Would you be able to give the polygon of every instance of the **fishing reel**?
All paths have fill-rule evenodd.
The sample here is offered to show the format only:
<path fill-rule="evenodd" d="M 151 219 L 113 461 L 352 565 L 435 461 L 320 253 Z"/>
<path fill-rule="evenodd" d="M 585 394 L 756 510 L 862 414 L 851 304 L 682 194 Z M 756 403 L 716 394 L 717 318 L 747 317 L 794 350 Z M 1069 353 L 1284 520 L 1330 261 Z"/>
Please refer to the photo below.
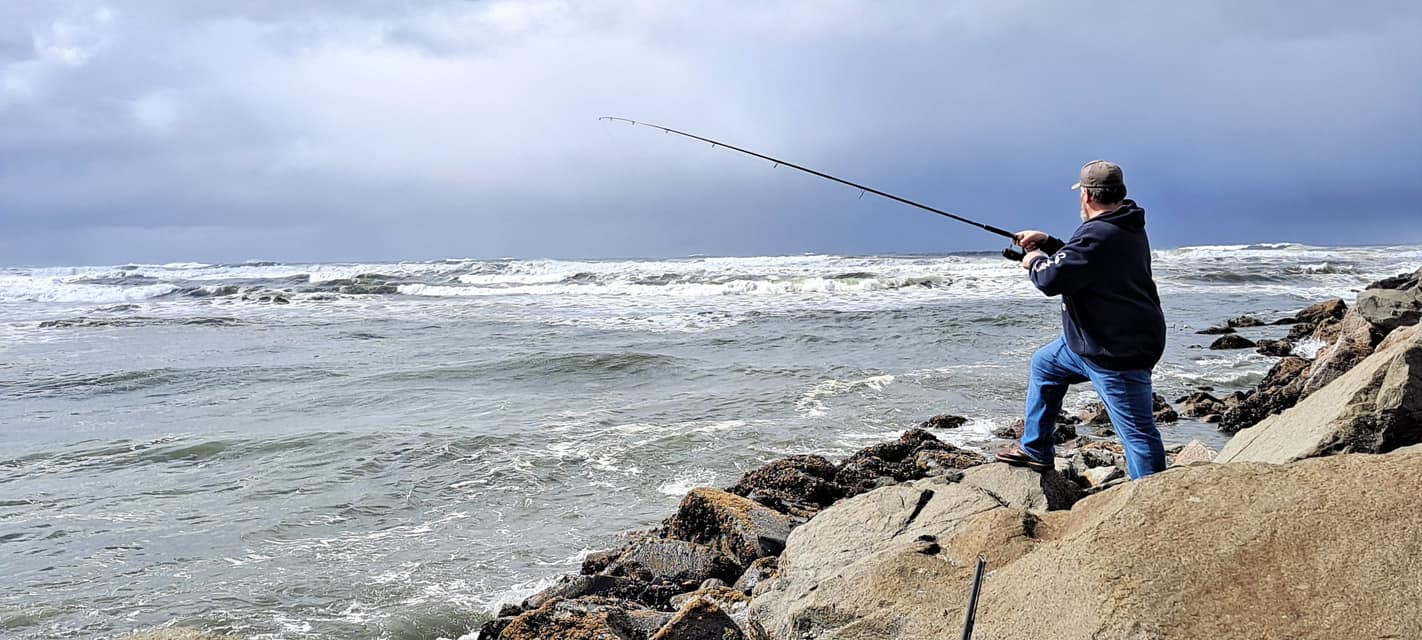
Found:
<path fill-rule="evenodd" d="M 1014 244 L 1002 251 L 1003 257 L 1009 260 L 1020 263 L 1026 256 L 1026 251 L 1018 245 Z"/>

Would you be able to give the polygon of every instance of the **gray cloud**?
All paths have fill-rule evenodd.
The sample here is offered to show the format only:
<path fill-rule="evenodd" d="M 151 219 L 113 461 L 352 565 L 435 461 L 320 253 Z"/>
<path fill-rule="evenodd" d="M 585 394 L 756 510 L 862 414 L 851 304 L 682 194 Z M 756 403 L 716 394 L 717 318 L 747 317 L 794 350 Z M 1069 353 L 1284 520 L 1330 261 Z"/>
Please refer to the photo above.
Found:
<path fill-rule="evenodd" d="M 1074 204 L 1063 188 L 1080 162 L 1099 156 L 1120 160 L 1153 218 L 1157 244 L 1284 239 L 1315 242 L 1416 240 L 1416 167 L 1422 158 L 1422 8 L 1410 2 L 1354 2 L 1345 13 L 1327 2 L 1096 3 L 1090 16 L 1077 5 L 1036 0 L 895 3 L 823 2 L 714 3 L 506 1 L 92 2 L 9 3 L 0 8 L 0 223 L 6 262 L 114 262 L 137 260 L 412 258 L 458 255 L 636 255 L 990 248 L 995 241 L 727 153 L 593 118 L 610 113 L 660 121 L 776 153 L 1011 225 L 1067 227 Z M 1338 208 L 1367 209 L 1370 226 L 1402 226 L 1401 230 L 1358 229 Z"/>

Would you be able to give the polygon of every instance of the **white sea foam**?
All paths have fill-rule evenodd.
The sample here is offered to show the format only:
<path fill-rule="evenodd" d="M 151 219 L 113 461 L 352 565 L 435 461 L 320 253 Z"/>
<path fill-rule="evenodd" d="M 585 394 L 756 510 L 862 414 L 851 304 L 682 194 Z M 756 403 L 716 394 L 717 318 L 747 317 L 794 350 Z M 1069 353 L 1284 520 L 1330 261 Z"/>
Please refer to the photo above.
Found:
<path fill-rule="evenodd" d="M 1291 354 L 1310 360 L 1316 358 L 1319 351 L 1324 347 L 1328 345 L 1328 343 L 1320 339 L 1312 337 L 1308 337 L 1296 343 Z"/>
<path fill-rule="evenodd" d="M 681 472 L 675 477 L 658 485 L 657 491 L 665 495 L 677 497 L 683 496 L 693 489 L 700 487 L 712 487 L 717 485 L 718 475 L 712 470 L 704 468 L 696 468 Z"/>
<path fill-rule="evenodd" d="M 144 301 L 172 293 L 178 288 L 171 284 L 155 284 L 132 286 L 120 286 L 74 283 L 55 277 L 34 278 L 18 276 L 0 275 L 0 302 L 78 303 L 89 304 L 112 304 Z"/>
<path fill-rule="evenodd" d="M 797 400 L 796 409 L 803 417 L 819 417 L 825 415 L 829 412 L 824 400 L 852 392 L 867 390 L 877 392 L 895 381 L 895 376 L 885 374 L 854 380 L 844 380 L 834 379 L 822 381 L 814 385 Z"/>

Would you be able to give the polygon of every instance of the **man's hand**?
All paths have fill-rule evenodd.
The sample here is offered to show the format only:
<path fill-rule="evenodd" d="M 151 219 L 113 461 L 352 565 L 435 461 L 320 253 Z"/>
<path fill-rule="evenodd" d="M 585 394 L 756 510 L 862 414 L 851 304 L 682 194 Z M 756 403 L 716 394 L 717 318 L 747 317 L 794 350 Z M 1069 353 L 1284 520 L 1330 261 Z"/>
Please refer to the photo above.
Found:
<path fill-rule="evenodd" d="M 1014 241 L 1023 248 L 1029 251 L 1033 251 L 1037 249 L 1039 244 L 1045 241 L 1049 236 L 1045 232 L 1034 230 L 1024 230 L 1014 234 Z"/>
<path fill-rule="evenodd" d="M 1021 263 L 1022 268 L 1026 269 L 1030 269 L 1032 262 L 1039 257 L 1045 256 L 1045 253 L 1039 250 L 1032 250 L 1024 257 Z M 1040 233 L 1039 231 L 1034 233 Z"/>

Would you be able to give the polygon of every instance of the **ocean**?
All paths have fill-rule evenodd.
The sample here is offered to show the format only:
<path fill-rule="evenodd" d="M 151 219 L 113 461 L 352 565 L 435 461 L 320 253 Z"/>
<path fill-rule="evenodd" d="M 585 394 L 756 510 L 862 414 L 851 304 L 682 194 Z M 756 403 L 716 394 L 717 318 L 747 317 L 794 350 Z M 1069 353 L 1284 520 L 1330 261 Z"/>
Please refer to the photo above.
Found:
<path fill-rule="evenodd" d="M 993 254 L 960 255 L 723 257 L 592 261 L 459 259 L 377 264 L 182 264 L 0 269 L 0 567 L 0 637 L 93 639 L 174 622 L 254 638 L 459 639 L 501 603 L 520 600 L 626 533 L 658 524 L 690 487 L 731 485 L 745 471 L 781 455 L 812 452 L 835 457 L 889 438 L 937 413 L 967 415 L 968 424 L 936 435 L 957 444 L 984 448 L 990 432 L 1021 415 L 1029 354 L 1059 332 L 1059 304 L 1035 292 L 1019 267 Z M 1172 400 L 1203 385 L 1224 393 L 1254 385 L 1274 360 L 1251 351 L 1209 351 L 1199 329 L 1245 313 L 1270 321 L 1324 298 L 1351 296 L 1370 281 L 1418 268 L 1422 247 L 1321 247 L 1269 244 L 1156 251 L 1154 265 L 1170 328 L 1168 352 L 1156 372 L 1156 390 Z M 1161 427 L 1168 444 L 1225 441 L 1212 425 L 1186 421 Z M 1246 337 L 1278 337 L 1287 326 L 1241 330 Z M 1067 398 L 1071 408 L 1094 399 L 1087 386 Z"/>

